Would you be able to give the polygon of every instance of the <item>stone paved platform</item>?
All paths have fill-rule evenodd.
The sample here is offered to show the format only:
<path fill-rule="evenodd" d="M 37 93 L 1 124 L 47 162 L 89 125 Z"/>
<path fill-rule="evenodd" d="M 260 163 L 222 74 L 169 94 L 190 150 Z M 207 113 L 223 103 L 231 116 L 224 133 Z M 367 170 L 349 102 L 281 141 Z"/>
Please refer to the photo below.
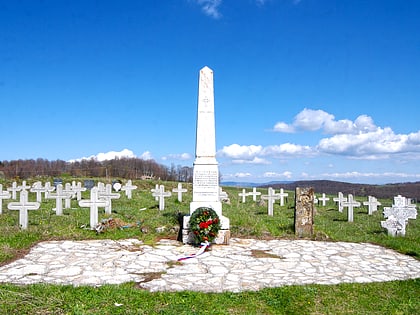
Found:
<path fill-rule="evenodd" d="M 213 245 L 210 250 L 197 257 L 178 262 L 177 259 L 199 251 L 196 248 L 169 240 L 163 240 L 155 246 L 148 246 L 134 239 L 125 240 L 55 241 L 39 243 L 24 257 L 0 268 L 0 282 L 19 284 L 46 283 L 54 284 L 99 286 L 106 284 L 117 284 L 127 282 L 136 282 L 142 287 L 151 291 L 179 291 L 186 290 L 210 292 L 220 292 L 227 291 L 236 292 L 288 285 L 321 284 L 336 284 L 346 282 L 377 282 L 415 278 L 420 278 L 420 261 L 413 258 L 379 246 L 364 243 L 324 242 L 304 240 L 274 240 L 266 241 L 250 239 L 231 239 L 230 245 Z"/>

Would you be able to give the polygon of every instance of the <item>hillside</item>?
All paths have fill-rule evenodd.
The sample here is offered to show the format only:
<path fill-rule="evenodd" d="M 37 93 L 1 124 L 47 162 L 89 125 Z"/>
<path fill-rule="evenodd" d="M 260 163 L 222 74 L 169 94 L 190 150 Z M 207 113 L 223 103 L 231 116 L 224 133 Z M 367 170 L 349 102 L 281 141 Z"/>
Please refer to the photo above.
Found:
<path fill-rule="evenodd" d="M 380 185 L 358 184 L 334 181 L 322 180 L 316 180 L 312 181 L 298 181 L 290 183 L 272 184 L 264 185 L 260 187 L 271 187 L 276 189 L 295 190 L 296 187 L 313 187 L 316 193 L 336 194 L 341 191 L 344 194 L 352 194 L 355 196 L 374 196 L 377 198 L 392 198 L 397 195 L 401 195 L 410 198 L 420 200 L 420 182 L 402 183 Z"/>

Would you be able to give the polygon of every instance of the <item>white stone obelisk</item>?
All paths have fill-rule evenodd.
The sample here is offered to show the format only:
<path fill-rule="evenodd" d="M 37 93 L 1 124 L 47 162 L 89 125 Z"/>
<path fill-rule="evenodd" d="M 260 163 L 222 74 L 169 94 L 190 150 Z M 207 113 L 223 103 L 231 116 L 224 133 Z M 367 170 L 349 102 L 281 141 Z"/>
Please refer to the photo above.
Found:
<path fill-rule="evenodd" d="M 196 146 L 195 159 L 193 167 L 193 199 L 190 205 L 190 216 L 198 207 L 208 207 L 213 209 L 218 215 L 221 221 L 222 229 L 219 234 L 222 235 L 216 239 L 216 243 L 222 244 L 228 242 L 229 238 L 229 219 L 222 215 L 222 205 L 219 198 L 219 176 L 218 163 L 216 159 L 215 125 L 214 102 L 213 71 L 206 66 L 200 70 L 199 81 L 198 104 L 196 132 Z M 189 216 L 184 217 L 184 227 L 188 226 Z"/>

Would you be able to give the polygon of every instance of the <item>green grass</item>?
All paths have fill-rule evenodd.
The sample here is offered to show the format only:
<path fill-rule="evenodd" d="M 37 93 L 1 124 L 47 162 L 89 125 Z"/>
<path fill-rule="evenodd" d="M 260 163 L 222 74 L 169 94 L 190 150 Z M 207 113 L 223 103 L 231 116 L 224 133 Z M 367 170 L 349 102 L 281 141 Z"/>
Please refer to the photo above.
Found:
<path fill-rule="evenodd" d="M 152 293 L 140 289 L 133 283 L 103 286 L 98 288 L 49 285 L 43 284 L 19 286 L 0 283 L 0 314 L 386 314 L 420 314 L 420 279 L 413 280 L 358 284 L 289 286 L 252 292 L 211 294 L 198 292 Z M 0 217 L 0 265 L 24 255 L 36 242 L 57 239 L 112 239 L 137 238 L 151 245 L 159 238 L 178 238 L 178 213 L 188 214 L 191 197 L 191 185 L 187 185 L 189 192 L 183 195 L 183 203 L 176 201 L 176 194 L 166 200 L 165 211 L 159 211 L 157 203 L 151 195 L 150 189 L 155 187 L 156 182 L 144 181 L 133 181 L 139 188 L 133 192 L 133 199 L 129 200 L 121 192 L 121 198 L 113 201 L 113 217 L 135 226 L 128 228 L 107 230 L 103 233 L 97 234 L 89 229 L 89 208 L 78 208 L 76 200 L 72 201 L 72 209 L 64 209 L 64 216 L 56 216 L 52 209 L 55 205 L 55 200 L 42 201 L 41 210 L 29 212 L 29 227 L 24 232 L 18 228 L 18 211 L 8 211 L 4 201 L 3 213 Z M 314 239 L 334 241 L 367 242 L 385 246 L 420 259 L 420 220 L 409 220 L 406 237 L 389 237 L 379 224 L 383 218 L 381 210 L 369 216 L 365 207 L 355 209 L 354 222 L 347 222 L 347 212 L 340 213 L 331 200 L 326 207 L 318 206 L 316 210 Z M 284 206 L 274 204 L 274 217 L 267 216 L 267 206 L 259 206 L 249 197 L 244 205 L 238 195 L 242 189 L 225 186 L 232 203 L 223 205 L 223 214 L 230 219 L 232 236 L 266 239 L 274 238 L 295 239 L 293 228 L 294 214 L 294 193 L 290 191 L 288 200 Z M 175 188 L 178 183 L 164 183 L 166 191 Z M 379 200 L 386 206 L 390 206 L 393 200 Z M 155 232 L 157 227 L 165 227 L 164 233 Z M 109 218 L 102 211 L 99 220 Z M 4 188 L 10 183 L 2 182 Z M 34 194 L 30 194 L 31 200 L 35 199 Z M 88 198 L 88 191 L 82 197 Z M 364 202 L 366 197 L 357 199 Z M 266 194 L 264 189 L 258 190 Z"/>

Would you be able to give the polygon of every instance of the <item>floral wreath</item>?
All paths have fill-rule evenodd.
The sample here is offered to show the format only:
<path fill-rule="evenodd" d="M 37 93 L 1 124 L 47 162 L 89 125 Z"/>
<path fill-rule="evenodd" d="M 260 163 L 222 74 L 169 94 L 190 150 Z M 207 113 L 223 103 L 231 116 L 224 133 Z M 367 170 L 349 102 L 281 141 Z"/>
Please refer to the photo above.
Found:
<path fill-rule="evenodd" d="M 191 216 L 189 223 L 190 229 L 194 234 L 197 243 L 199 244 L 205 242 L 211 243 L 216 237 L 221 227 L 220 220 L 216 212 L 212 208 L 204 207 L 200 207 L 195 210 Z"/>

